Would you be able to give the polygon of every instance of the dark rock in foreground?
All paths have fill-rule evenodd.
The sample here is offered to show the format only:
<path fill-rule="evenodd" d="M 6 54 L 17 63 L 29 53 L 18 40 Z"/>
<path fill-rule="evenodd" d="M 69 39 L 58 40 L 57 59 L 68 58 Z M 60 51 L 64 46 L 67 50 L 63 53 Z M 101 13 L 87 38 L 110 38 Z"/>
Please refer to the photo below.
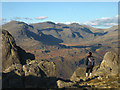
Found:
<path fill-rule="evenodd" d="M 2 58 L 3 58 L 2 61 L 3 66 L 2 75 L 2 88 L 53 88 L 57 87 L 56 80 L 57 82 L 56 73 L 56 67 L 54 63 L 46 60 L 36 60 L 30 61 L 33 59 L 35 59 L 33 54 L 27 53 L 23 49 L 16 45 L 15 41 L 11 34 L 8 31 L 4 30 L 2 32 L 2 38 L 3 36 L 2 43 L 2 55 L 3 53 Z M 29 56 L 33 55 L 32 56 L 32 57 Z"/>
<path fill-rule="evenodd" d="M 7 69 L 4 72 L 3 70 L 2 78 L 3 76 L 2 80 L 3 82 L 2 87 L 5 88 L 57 88 L 57 86 L 56 81 L 57 81 L 55 69 L 55 64 L 53 62 L 45 61 L 41 61 L 37 60 L 39 61 L 32 61 L 30 62 L 26 65 L 16 64 L 11 66 Z"/>

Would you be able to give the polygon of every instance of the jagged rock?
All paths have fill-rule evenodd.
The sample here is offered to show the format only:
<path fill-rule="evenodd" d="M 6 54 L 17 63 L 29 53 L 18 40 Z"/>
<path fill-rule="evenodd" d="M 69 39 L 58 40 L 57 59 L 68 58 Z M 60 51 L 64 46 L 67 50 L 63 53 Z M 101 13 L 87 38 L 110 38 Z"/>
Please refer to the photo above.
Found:
<path fill-rule="evenodd" d="M 43 73 L 40 68 L 39 68 L 37 64 L 32 64 L 28 65 L 23 65 L 23 71 L 25 72 L 25 76 L 29 76 L 30 75 L 34 76 L 41 77 L 41 73 Z M 44 76 L 44 75 L 43 74 L 43 76 Z"/>
<path fill-rule="evenodd" d="M 34 60 L 35 58 L 35 56 L 34 55 L 30 53 L 26 53 L 26 51 L 21 48 L 22 47 L 17 46 L 13 36 L 7 31 L 6 30 L 2 30 L 2 69 L 3 71 L 13 64 L 23 64 L 21 65 L 25 64 L 27 63 L 25 63 L 27 59 Z"/>
<path fill-rule="evenodd" d="M 18 55 L 15 41 L 11 34 L 7 31 L 6 30 L 2 30 L 2 69 L 3 71 L 7 68 L 13 64 L 16 64 L 14 63 L 19 64 L 20 64 L 19 56 Z"/>
<path fill-rule="evenodd" d="M 14 64 L 12 65 L 8 68 L 3 71 L 3 73 L 8 73 L 12 71 L 14 71 L 14 73 L 20 76 L 23 76 L 24 74 L 22 67 L 22 65 L 20 64 Z"/>
<path fill-rule="evenodd" d="M 100 63 L 100 67 L 94 72 L 94 75 L 102 76 L 105 77 L 111 75 L 118 75 L 119 71 L 118 73 L 119 68 L 118 70 L 119 66 L 118 68 L 119 63 L 119 59 L 117 54 L 112 52 L 107 52 L 105 55 L 103 60 L 101 64 Z"/>
<path fill-rule="evenodd" d="M 55 62 L 46 61 L 42 61 L 38 64 L 39 66 L 45 73 L 47 77 L 56 77 L 56 67 L 54 63 Z"/>
<path fill-rule="evenodd" d="M 57 86 L 56 82 L 57 80 L 55 72 L 55 66 L 53 62 L 45 61 L 39 61 L 33 60 L 35 61 L 32 61 L 26 65 L 16 64 L 11 65 L 11 66 L 3 71 L 2 76 L 3 76 L 2 81 L 3 82 L 2 87 L 5 88 L 51 88 L 49 87 L 54 88 L 58 87 Z"/>
<path fill-rule="evenodd" d="M 79 67 L 78 67 L 73 74 L 70 79 L 71 81 L 75 81 L 79 82 L 80 80 L 85 78 L 85 70 L 86 72 L 85 68 Z"/>
<path fill-rule="evenodd" d="M 56 77 L 56 68 L 54 63 L 53 62 L 45 61 L 33 60 L 35 61 L 32 61 L 25 65 L 23 65 L 23 71 L 25 72 L 25 76 L 34 75 L 32 76 L 45 77 Z"/>
<path fill-rule="evenodd" d="M 85 67 L 84 70 L 81 70 L 81 67 L 77 68 L 70 79 L 70 80 L 75 82 L 77 81 L 79 85 L 77 86 L 81 87 L 85 87 L 96 88 L 115 88 L 119 89 L 120 88 L 118 80 L 119 82 L 120 78 L 118 75 L 118 74 L 120 75 L 118 70 L 119 70 L 120 61 L 118 57 L 120 57 L 115 53 L 111 52 L 107 52 L 104 57 L 103 61 L 102 62 L 99 66 L 94 67 L 94 70 L 92 78 L 89 78 L 85 80 L 83 80 L 85 77 L 84 78 L 85 74 L 84 76 L 85 72 Z M 77 83 L 74 84 L 77 85 Z M 82 80 L 84 81 L 81 81 Z"/>
<path fill-rule="evenodd" d="M 71 88 L 69 87 L 74 88 L 76 87 L 72 85 L 76 84 L 73 82 L 67 82 L 60 80 L 58 80 L 57 83 L 58 88 Z"/>
<path fill-rule="evenodd" d="M 23 65 L 23 70 L 25 73 L 25 79 L 23 80 L 25 80 L 24 84 L 25 82 L 25 87 L 28 88 L 42 88 L 49 87 L 50 89 L 50 87 L 54 88 L 52 87 L 57 87 L 56 82 L 57 78 L 56 77 L 56 68 L 54 63 L 53 62 L 45 61 L 38 60 L 34 60 L 29 62 L 25 65 Z"/>

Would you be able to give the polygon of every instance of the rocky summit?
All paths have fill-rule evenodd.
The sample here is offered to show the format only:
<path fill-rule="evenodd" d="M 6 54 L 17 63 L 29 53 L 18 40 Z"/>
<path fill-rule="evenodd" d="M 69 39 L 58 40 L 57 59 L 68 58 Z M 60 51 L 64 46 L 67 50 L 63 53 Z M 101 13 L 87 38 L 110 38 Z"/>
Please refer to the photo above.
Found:
<path fill-rule="evenodd" d="M 118 73 L 119 67 L 119 60 L 120 60 L 118 55 L 115 53 L 111 52 L 107 52 L 105 55 L 103 60 L 102 63 L 101 63 L 99 68 L 94 72 L 96 76 L 97 75 L 101 76 L 99 75 L 103 76 L 107 75 L 105 76 L 113 75 L 111 76 L 115 75 L 119 75 L 119 71 Z"/>

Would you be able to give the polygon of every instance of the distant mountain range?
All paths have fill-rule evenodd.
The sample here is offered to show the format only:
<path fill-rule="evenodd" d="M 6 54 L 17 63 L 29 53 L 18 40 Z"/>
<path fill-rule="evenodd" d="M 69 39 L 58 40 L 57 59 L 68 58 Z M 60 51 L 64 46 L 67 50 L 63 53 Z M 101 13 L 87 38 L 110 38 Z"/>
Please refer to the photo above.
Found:
<path fill-rule="evenodd" d="M 77 23 L 73 23 L 68 25 L 60 23 L 56 24 L 53 22 L 49 22 L 51 21 L 46 22 L 31 24 L 29 25 L 23 22 L 13 21 L 12 21 L 8 23 L 3 25 L 2 27 L 3 29 L 7 29 L 15 38 L 17 42 L 22 42 L 20 41 L 28 40 L 39 41 L 45 44 L 54 45 L 61 44 L 59 43 L 68 44 L 73 44 L 88 45 L 88 44 L 109 43 L 109 45 L 110 45 L 117 42 L 118 36 L 117 38 L 118 31 L 118 27 L 116 26 L 114 26 L 108 29 L 101 29 L 95 28 L 88 26 L 84 25 L 80 25 Z"/>

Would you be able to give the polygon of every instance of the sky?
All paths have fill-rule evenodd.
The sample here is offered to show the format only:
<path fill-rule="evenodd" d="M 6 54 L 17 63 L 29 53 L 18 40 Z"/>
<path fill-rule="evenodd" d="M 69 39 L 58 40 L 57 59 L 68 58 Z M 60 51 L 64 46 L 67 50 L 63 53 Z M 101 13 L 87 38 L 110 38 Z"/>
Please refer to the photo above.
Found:
<path fill-rule="evenodd" d="M 3 2 L 2 5 L 2 22 L 4 23 L 8 22 L 12 20 L 21 21 L 25 22 L 29 24 L 30 23 L 37 23 L 41 22 L 50 21 L 57 23 L 66 23 L 64 24 L 76 23 L 89 25 L 94 27 L 98 27 L 107 28 L 117 24 L 118 12 L 118 2 Z"/>

